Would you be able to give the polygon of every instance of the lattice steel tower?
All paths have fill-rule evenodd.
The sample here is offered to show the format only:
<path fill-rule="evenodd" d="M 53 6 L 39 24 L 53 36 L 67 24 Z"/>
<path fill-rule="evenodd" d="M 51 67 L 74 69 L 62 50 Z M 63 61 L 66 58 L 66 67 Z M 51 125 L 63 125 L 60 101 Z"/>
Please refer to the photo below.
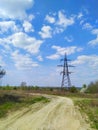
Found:
<path fill-rule="evenodd" d="M 67 58 L 66 52 L 63 60 L 62 58 L 61 61 L 63 61 L 63 65 L 58 65 L 59 67 L 63 67 L 63 69 L 60 74 L 62 74 L 62 77 L 61 88 L 65 87 L 70 88 L 71 86 L 71 82 L 69 74 L 73 73 L 71 72 L 69 72 L 69 67 L 75 67 L 71 65 L 68 65 L 68 61 L 71 61 L 68 59 Z"/>

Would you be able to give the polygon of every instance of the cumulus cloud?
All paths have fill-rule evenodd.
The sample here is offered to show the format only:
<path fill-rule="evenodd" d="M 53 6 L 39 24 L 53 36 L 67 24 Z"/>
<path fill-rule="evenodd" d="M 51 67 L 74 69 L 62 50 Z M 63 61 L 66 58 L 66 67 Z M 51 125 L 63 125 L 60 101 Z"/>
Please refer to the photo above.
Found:
<path fill-rule="evenodd" d="M 19 53 L 19 51 L 16 51 L 11 54 L 12 58 L 14 61 L 15 65 L 17 68 L 18 69 L 31 69 L 33 67 L 37 67 L 38 65 L 38 63 L 33 61 L 31 57 L 29 56 L 31 55 L 26 54 L 24 55 Z"/>
<path fill-rule="evenodd" d="M 92 32 L 92 34 L 98 35 L 98 29 L 93 29 Z"/>
<path fill-rule="evenodd" d="M 43 59 L 41 55 L 40 54 L 37 58 L 39 61 L 43 61 Z"/>
<path fill-rule="evenodd" d="M 11 18 L 15 19 L 16 18 L 23 19 L 27 17 L 26 10 L 30 9 L 33 5 L 34 4 L 34 0 L 0 0 L 0 18 Z"/>
<path fill-rule="evenodd" d="M 55 23 L 55 18 L 51 16 L 47 15 L 46 14 L 45 20 L 50 23 Z"/>
<path fill-rule="evenodd" d="M 91 67 L 96 68 L 98 65 L 98 56 L 96 55 L 80 55 L 82 56 L 78 56 L 76 60 L 71 63 L 76 65 L 77 63 L 77 65 L 80 64 L 87 64 Z"/>
<path fill-rule="evenodd" d="M 58 20 L 56 24 L 62 27 L 67 28 L 69 26 L 74 24 L 74 18 L 72 17 L 68 18 L 64 12 L 63 11 L 59 11 L 58 14 Z"/>
<path fill-rule="evenodd" d="M 5 33 L 9 31 L 15 32 L 19 31 L 19 29 L 15 23 L 14 21 L 0 21 L 0 32 L 1 34 Z"/>
<path fill-rule="evenodd" d="M 46 57 L 49 59 L 55 60 L 56 59 L 60 58 L 60 56 L 64 55 L 66 53 L 68 55 L 72 54 L 76 52 L 82 51 L 83 49 L 84 48 L 79 48 L 75 46 L 67 47 L 53 46 L 52 45 L 52 49 L 55 49 L 56 51 L 56 53 L 52 55 Z"/>
<path fill-rule="evenodd" d="M 93 27 L 90 23 L 86 23 L 83 25 L 83 29 L 88 29 L 89 30 L 93 29 Z"/>
<path fill-rule="evenodd" d="M 3 62 L 3 58 L 4 57 L 0 56 L 0 66 L 5 66 L 6 65 L 4 61 Z"/>
<path fill-rule="evenodd" d="M 40 36 L 44 39 L 47 38 L 51 38 L 52 36 L 52 28 L 50 26 L 46 26 L 44 25 L 41 29 L 40 33 L 39 31 Z"/>
<path fill-rule="evenodd" d="M 38 40 L 34 37 L 31 37 L 26 34 L 22 32 L 17 32 L 19 33 L 16 33 L 8 37 L 9 38 L 0 39 L 0 43 L 3 43 L 1 42 L 12 45 L 15 47 L 24 49 L 29 52 L 29 53 L 34 54 L 38 53 L 41 45 L 43 42 L 42 40 Z"/>
<path fill-rule="evenodd" d="M 74 22 L 74 16 L 72 16 L 68 17 L 64 11 L 60 10 L 57 14 L 57 20 L 55 20 L 54 26 L 55 24 L 55 29 L 53 31 L 54 34 L 61 33 L 67 29 L 67 27 L 68 27 L 74 24 L 75 20 Z"/>
<path fill-rule="evenodd" d="M 93 46 L 98 44 L 98 29 L 93 29 L 92 32 L 93 35 L 96 35 L 96 38 L 88 42 L 88 44 L 93 45 Z"/>
<path fill-rule="evenodd" d="M 31 14 L 28 16 L 28 20 L 31 21 L 35 18 L 35 16 Z"/>
<path fill-rule="evenodd" d="M 87 44 L 93 45 L 97 45 L 98 43 L 98 36 L 93 40 L 89 41 L 89 43 Z"/>
<path fill-rule="evenodd" d="M 23 25 L 25 33 L 26 32 L 34 32 L 34 30 L 31 23 L 27 21 L 24 21 Z"/>
<path fill-rule="evenodd" d="M 77 17 L 79 19 L 81 19 L 83 17 L 83 13 L 81 12 L 80 12 Z"/>
<path fill-rule="evenodd" d="M 48 59 L 55 60 L 60 58 L 60 55 L 56 53 L 56 54 L 51 55 L 46 57 Z"/>
<path fill-rule="evenodd" d="M 65 38 L 64 39 L 68 42 L 72 42 L 74 40 L 72 36 L 65 36 Z"/>

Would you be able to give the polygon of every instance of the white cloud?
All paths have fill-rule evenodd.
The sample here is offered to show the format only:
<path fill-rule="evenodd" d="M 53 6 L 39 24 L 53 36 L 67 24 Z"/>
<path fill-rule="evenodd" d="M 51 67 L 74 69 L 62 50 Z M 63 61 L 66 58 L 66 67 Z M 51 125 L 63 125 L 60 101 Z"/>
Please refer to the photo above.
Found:
<path fill-rule="evenodd" d="M 92 32 L 92 34 L 98 35 L 98 29 L 93 29 Z"/>
<path fill-rule="evenodd" d="M 83 13 L 81 12 L 80 12 L 77 17 L 79 19 L 81 19 L 83 17 Z"/>
<path fill-rule="evenodd" d="M 25 32 L 34 32 L 34 30 L 31 23 L 27 21 L 24 21 L 23 25 Z"/>
<path fill-rule="evenodd" d="M 74 18 L 73 17 L 67 18 L 67 17 L 63 11 L 59 11 L 58 14 L 58 18 L 59 18 L 56 24 L 64 28 L 68 28 L 67 27 L 74 24 Z"/>
<path fill-rule="evenodd" d="M 45 20 L 50 23 L 55 23 L 55 18 L 51 16 L 47 15 L 46 16 Z"/>
<path fill-rule="evenodd" d="M 89 29 L 89 30 L 93 29 L 93 27 L 90 23 L 86 23 L 83 25 L 83 29 Z"/>
<path fill-rule="evenodd" d="M 83 25 L 85 21 L 83 18 L 80 22 L 80 25 Z"/>
<path fill-rule="evenodd" d="M 28 16 L 28 20 L 31 21 L 35 18 L 35 16 L 31 14 Z"/>
<path fill-rule="evenodd" d="M 60 58 L 60 55 L 58 54 L 54 54 L 46 57 L 48 59 L 55 60 Z"/>
<path fill-rule="evenodd" d="M 44 25 L 41 29 L 40 33 L 39 31 L 40 36 L 44 39 L 45 38 L 51 38 L 52 36 L 52 28 L 50 26 L 46 26 Z"/>
<path fill-rule="evenodd" d="M 56 53 L 52 55 L 46 57 L 46 58 L 51 59 L 57 59 L 61 57 L 59 56 L 62 56 L 66 53 L 68 55 L 72 54 L 76 52 L 82 51 L 84 49 L 80 48 L 79 48 L 75 46 L 67 47 L 53 46 L 52 45 L 52 49 L 55 49 L 56 51 Z"/>
<path fill-rule="evenodd" d="M 4 43 L 14 45 L 12 46 L 24 49 L 30 53 L 35 54 L 39 52 L 40 47 L 43 42 L 42 40 L 37 40 L 36 38 L 28 36 L 28 35 L 22 32 L 17 32 L 19 33 L 16 33 L 8 37 L 9 38 L 0 39 L 0 43 L 3 44 Z"/>
<path fill-rule="evenodd" d="M 98 55 L 81 55 L 77 57 L 76 60 L 72 61 L 71 60 L 71 64 L 76 66 L 74 70 L 75 74 L 74 72 L 72 77 L 72 79 L 71 77 L 73 83 L 76 84 L 82 84 L 78 86 L 82 86 L 83 83 L 89 84 L 91 81 L 94 81 L 98 79 Z"/>
<path fill-rule="evenodd" d="M 41 55 L 40 54 L 37 58 L 39 61 L 43 61 L 43 59 Z"/>
<path fill-rule="evenodd" d="M 68 55 L 69 55 L 82 50 L 82 48 L 79 48 L 75 46 L 67 47 L 53 46 L 52 47 L 53 49 L 57 49 L 56 50 L 59 55 L 64 55 L 66 51 L 67 56 Z"/>
<path fill-rule="evenodd" d="M 33 5 L 34 4 L 34 0 L 0 0 L 0 18 L 14 18 L 12 19 L 16 18 L 23 19 L 27 17 L 26 10 L 30 9 Z"/>
<path fill-rule="evenodd" d="M 74 40 L 72 36 L 65 36 L 65 38 L 64 39 L 68 42 L 73 42 L 73 40 Z"/>
<path fill-rule="evenodd" d="M 55 29 L 53 31 L 54 34 L 61 33 L 68 27 L 74 24 L 75 20 L 74 22 L 74 16 L 67 17 L 64 11 L 59 11 L 57 15 L 58 15 L 57 18 L 58 16 L 57 21 L 56 19 L 54 26 L 55 24 Z"/>
<path fill-rule="evenodd" d="M 96 38 L 88 42 L 88 44 L 93 45 L 97 45 L 98 43 L 98 29 L 93 29 L 92 32 L 92 34 L 96 35 Z"/>
<path fill-rule="evenodd" d="M 19 29 L 16 25 L 14 21 L 0 21 L 0 32 L 1 34 L 9 31 L 15 32 L 19 31 Z"/>
<path fill-rule="evenodd" d="M 18 69 L 32 69 L 32 67 L 37 67 L 38 65 L 38 63 L 33 61 L 31 57 L 29 56 L 31 55 L 26 54 L 24 55 L 19 53 L 19 51 L 16 51 L 11 54 L 12 56 L 13 61 L 14 59 L 15 65 L 17 68 Z"/>
<path fill-rule="evenodd" d="M 4 63 L 3 58 L 4 57 L 0 56 L 0 66 L 5 66 L 5 61 Z"/>
<path fill-rule="evenodd" d="M 97 45 L 98 43 L 98 36 L 93 40 L 89 41 L 89 43 L 87 44 L 93 45 Z"/>
<path fill-rule="evenodd" d="M 90 67 L 95 68 L 98 66 L 98 56 L 96 55 L 89 55 L 91 56 L 85 55 L 80 55 L 82 56 L 78 56 L 76 60 L 71 63 L 76 65 L 77 64 L 88 64 Z"/>
<path fill-rule="evenodd" d="M 54 31 L 53 32 L 54 34 L 58 34 L 63 32 L 64 30 L 64 28 L 60 27 L 56 27 Z"/>

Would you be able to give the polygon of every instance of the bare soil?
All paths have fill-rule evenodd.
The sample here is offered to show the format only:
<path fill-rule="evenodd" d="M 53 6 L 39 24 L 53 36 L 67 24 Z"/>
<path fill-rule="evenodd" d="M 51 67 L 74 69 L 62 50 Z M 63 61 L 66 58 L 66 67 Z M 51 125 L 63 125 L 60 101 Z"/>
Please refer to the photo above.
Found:
<path fill-rule="evenodd" d="M 18 110 L 15 112 L 11 112 L 6 118 L 2 118 L 0 121 L 0 130 L 93 130 L 89 127 L 91 126 L 86 122 L 84 118 L 81 114 L 79 110 L 75 107 L 72 100 L 68 98 L 56 96 L 49 96 L 50 99 L 51 97 L 51 101 L 49 103 L 45 104 L 41 103 L 37 103 L 30 106 L 27 107 L 29 108 L 23 108 L 25 109 Z"/>

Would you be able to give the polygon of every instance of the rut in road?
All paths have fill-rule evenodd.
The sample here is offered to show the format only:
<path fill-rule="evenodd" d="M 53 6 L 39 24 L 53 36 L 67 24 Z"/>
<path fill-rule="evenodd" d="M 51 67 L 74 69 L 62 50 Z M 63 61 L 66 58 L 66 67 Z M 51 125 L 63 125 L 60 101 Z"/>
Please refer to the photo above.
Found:
<path fill-rule="evenodd" d="M 89 125 L 90 124 L 87 124 L 83 118 L 80 113 L 75 107 L 71 99 L 63 97 L 53 96 L 49 96 L 52 98 L 50 102 L 47 104 L 42 105 L 41 103 L 39 104 L 40 103 L 31 106 L 31 107 L 23 109 L 23 110 L 15 112 L 11 115 L 10 114 L 7 118 L 0 120 L 0 130 L 92 130 Z"/>

